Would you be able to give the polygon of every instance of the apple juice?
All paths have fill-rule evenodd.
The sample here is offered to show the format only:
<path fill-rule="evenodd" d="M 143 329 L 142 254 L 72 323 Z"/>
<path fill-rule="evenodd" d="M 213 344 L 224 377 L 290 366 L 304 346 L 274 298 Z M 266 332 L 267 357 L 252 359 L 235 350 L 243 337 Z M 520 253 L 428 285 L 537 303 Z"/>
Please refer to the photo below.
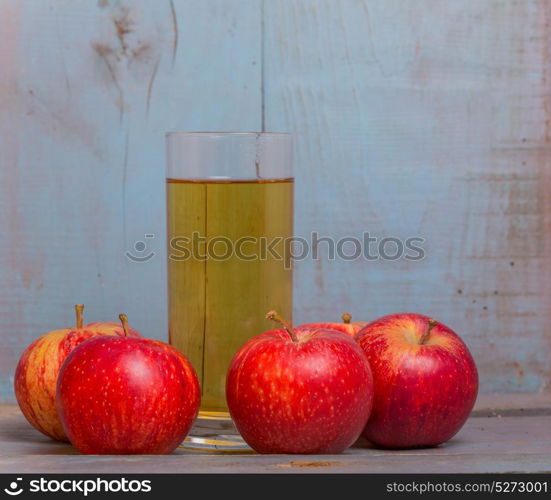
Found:
<path fill-rule="evenodd" d="M 230 180 L 195 180 L 167 179 L 168 286 L 170 343 L 183 352 L 193 365 L 198 375 L 202 391 L 201 415 L 208 416 L 224 415 L 227 410 L 225 395 L 226 374 L 232 357 L 246 340 L 270 328 L 265 316 L 267 310 L 274 309 L 290 319 L 292 312 L 292 272 L 287 258 L 293 231 L 293 178 L 280 179 Z"/>

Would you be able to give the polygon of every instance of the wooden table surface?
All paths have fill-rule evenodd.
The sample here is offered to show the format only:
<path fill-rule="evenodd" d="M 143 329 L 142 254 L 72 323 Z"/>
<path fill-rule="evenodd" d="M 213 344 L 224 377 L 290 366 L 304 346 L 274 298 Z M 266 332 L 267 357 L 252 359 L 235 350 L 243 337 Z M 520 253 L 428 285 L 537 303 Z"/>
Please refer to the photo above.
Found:
<path fill-rule="evenodd" d="M 410 473 L 421 472 L 551 472 L 551 398 L 547 395 L 481 397 L 473 414 L 464 427 L 452 440 L 437 448 L 399 451 L 379 450 L 362 441 L 341 455 L 310 455 L 306 456 L 208 453 L 179 449 L 169 456 L 80 456 L 71 445 L 50 440 L 33 429 L 25 420 L 16 405 L 0 405 L 0 472 L 13 473 L 131 473 L 135 472 L 162 473 L 176 472 L 181 473 L 229 473 L 336 472 Z"/>

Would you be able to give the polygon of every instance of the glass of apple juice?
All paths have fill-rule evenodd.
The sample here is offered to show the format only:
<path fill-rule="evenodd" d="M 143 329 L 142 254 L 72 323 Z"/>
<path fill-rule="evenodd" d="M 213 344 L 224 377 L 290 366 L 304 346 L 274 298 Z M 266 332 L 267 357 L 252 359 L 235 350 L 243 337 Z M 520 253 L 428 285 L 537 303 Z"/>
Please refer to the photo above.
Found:
<path fill-rule="evenodd" d="M 292 140 L 290 134 L 245 132 L 226 133 L 210 132 L 171 132 L 166 135 L 167 159 L 168 306 L 170 343 L 183 352 L 195 367 L 202 390 L 202 400 L 199 419 L 229 419 L 225 397 L 226 374 L 232 357 L 242 344 L 250 338 L 272 327 L 265 318 L 266 311 L 274 309 L 289 319 L 292 314 L 292 273 L 289 250 L 293 233 L 293 203 L 294 179 L 292 175 L 291 154 Z"/>

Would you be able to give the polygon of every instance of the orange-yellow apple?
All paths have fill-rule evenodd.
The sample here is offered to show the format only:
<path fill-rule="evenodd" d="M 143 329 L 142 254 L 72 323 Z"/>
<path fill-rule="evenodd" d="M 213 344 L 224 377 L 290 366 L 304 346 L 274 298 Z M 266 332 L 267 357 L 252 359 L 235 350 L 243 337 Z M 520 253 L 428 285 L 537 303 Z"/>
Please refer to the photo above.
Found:
<path fill-rule="evenodd" d="M 83 305 L 75 305 L 77 319 L 75 327 L 51 331 L 34 341 L 23 353 L 16 368 L 14 383 L 15 394 L 22 413 L 31 424 L 39 431 L 54 439 L 67 440 L 56 407 L 56 386 L 59 370 L 66 357 L 78 344 L 96 335 L 125 335 L 121 325 L 117 323 L 93 323 L 83 326 Z M 137 330 L 130 328 L 128 334 L 133 337 L 142 337 Z"/>
<path fill-rule="evenodd" d="M 357 332 L 367 324 L 366 322 L 351 322 L 352 316 L 348 313 L 343 313 L 342 318 L 343 322 L 335 322 L 313 323 L 309 323 L 301 325 L 297 328 L 326 329 L 339 331 L 345 333 L 351 337 L 354 337 Z"/>

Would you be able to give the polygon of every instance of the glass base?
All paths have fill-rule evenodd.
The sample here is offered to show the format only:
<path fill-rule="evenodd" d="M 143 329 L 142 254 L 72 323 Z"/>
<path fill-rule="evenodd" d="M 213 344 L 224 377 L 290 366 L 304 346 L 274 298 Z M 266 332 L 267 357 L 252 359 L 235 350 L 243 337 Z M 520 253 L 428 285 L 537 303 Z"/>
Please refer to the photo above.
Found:
<path fill-rule="evenodd" d="M 179 447 L 187 450 L 200 451 L 211 453 L 226 453 L 230 454 L 253 453 L 253 450 L 250 448 L 239 434 L 232 421 L 228 412 L 200 411 L 197 419 L 189 434 Z"/>

